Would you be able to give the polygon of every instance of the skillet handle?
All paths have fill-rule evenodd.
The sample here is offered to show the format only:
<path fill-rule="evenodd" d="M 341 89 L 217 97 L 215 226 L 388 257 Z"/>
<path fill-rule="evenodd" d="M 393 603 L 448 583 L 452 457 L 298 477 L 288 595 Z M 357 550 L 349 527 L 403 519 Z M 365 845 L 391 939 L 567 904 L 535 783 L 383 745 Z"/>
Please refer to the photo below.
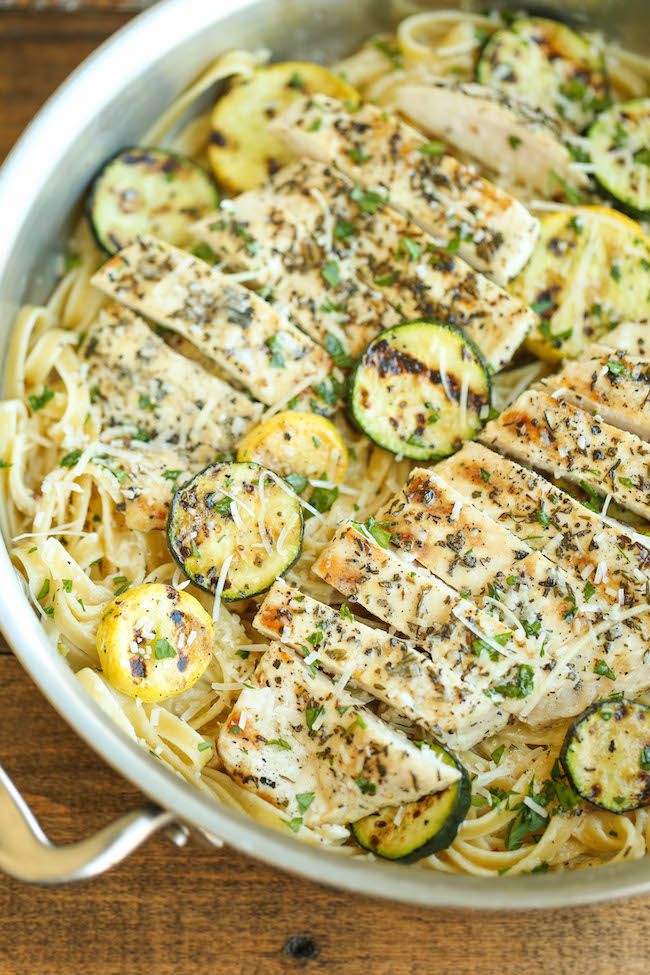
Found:
<path fill-rule="evenodd" d="M 171 838 L 178 845 L 183 845 L 189 836 L 184 826 L 175 824 L 172 814 L 153 804 L 131 811 L 88 838 L 70 844 L 59 846 L 50 842 L 30 809 L 7 774 L 0 765 L 0 870 L 21 881 L 37 884 L 49 885 L 74 882 L 97 876 L 119 863 L 151 836 L 162 829 L 167 828 Z"/>

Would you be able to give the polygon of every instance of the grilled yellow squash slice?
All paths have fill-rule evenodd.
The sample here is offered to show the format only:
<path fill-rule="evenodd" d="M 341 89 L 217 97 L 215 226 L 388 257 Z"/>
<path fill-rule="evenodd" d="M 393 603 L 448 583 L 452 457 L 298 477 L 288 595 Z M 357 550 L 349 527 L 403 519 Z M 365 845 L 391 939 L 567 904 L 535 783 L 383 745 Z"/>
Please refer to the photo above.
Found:
<path fill-rule="evenodd" d="M 247 78 L 236 81 L 227 93 L 218 100 L 212 115 L 212 129 L 209 141 L 209 160 L 217 180 L 223 188 L 233 193 L 239 193 L 262 184 L 271 175 L 293 158 L 291 151 L 269 130 L 268 123 L 300 96 L 319 92 L 357 105 L 359 97 L 354 88 L 322 66 L 311 62 L 292 61 L 273 64 L 259 69 Z"/>
<path fill-rule="evenodd" d="M 193 595 L 164 584 L 152 583 L 138 586 L 115 597 L 104 613 L 97 631 L 97 648 L 104 676 L 118 691 L 146 702 L 159 702 L 178 695 L 196 683 L 205 671 L 213 655 L 214 629 L 211 617 Z"/>
<path fill-rule="evenodd" d="M 548 214 L 542 218 L 540 237 L 529 263 L 510 286 L 511 292 L 532 307 L 539 317 L 539 324 L 532 329 L 526 341 L 529 350 L 544 360 L 551 362 L 578 357 L 587 343 L 596 341 L 620 322 L 628 320 L 636 321 L 648 317 L 650 310 L 650 240 L 635 221 L 606 207 L 577 207 Z"/>

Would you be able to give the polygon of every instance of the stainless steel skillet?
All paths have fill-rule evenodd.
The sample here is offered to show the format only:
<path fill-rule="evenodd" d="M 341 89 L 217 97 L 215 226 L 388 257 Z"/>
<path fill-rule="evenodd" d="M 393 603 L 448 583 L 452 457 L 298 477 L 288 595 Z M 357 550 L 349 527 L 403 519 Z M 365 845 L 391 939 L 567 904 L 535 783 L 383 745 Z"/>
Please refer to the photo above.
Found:
<path fill-rule="evenodd" d="M 404 15 L 404 0 L 163 0 L 109 40 L 72 75 L 34 120 L 0 171 L 0 340 L 5 350 L 16 309 L 25 301 L 42 301 L 55 278 L 55 262 L 83 189 L 104 158 L 138 137 L 209 60 L 230 47 L 270 47 L 276 58 L 291 56 L 328 61 L 353 50 L 364 38 Z M 650 890 L 650 858 L 595 870 L 553 875 L 492 879 L 455 876 L 350 859 L 310 847 L 268 829 L 200 794 L 130 741 L 93 704 L 49 642 L 23 592 L 3 545 L 0 549 L 0 622 L 8 641 L 40 690 L 73 728 L 107 762 L 138 786 L 151 802 L 138 811 L 128 814 L 97 835 L 62 849 L 50 845 L 6 776 L 0 770 L 0 868 L 16 877 L 38 883 L 55 883 L 93 876 L 116 863 L 153 832 L 165 828 L 181 843 L 187 827 L 281 868 L 351 891 L 425 905 L 489 909 L 541 908 L 583 903 Z M 650 55 L 647 0 L 566 0 L 547 4 L 544 10 L 598 27 L 634 50 L 645 42 Z"/>

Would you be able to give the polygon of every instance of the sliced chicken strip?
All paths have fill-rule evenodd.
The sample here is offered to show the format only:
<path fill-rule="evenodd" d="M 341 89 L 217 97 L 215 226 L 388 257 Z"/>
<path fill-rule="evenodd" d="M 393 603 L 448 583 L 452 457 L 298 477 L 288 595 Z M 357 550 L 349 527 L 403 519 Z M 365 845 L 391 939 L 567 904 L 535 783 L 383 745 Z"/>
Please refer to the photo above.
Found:
<path fill-rule="evenodd" d="M 461 259 L 435 246 L 432 237 L 391 209 L 380 204 L 367 213 L 356 199 L 353 184 L 326 164 L 304 159 L 281 169 L 264 187 L 223 202 L 221 211 L 202 220 L 192 230 L 198 239 L 208 244 L 220 260 L 236 269 L 247 269 L 259 276 L 276 308 L 282 308 L 293 323 L 322 343 L 329 333 L 341 338 L 354 356 L 381 330 L 401 320 L 438 319 L 464 328 L 496 370 L 507 363 L 537 320 L 533 312 L 483 275 L 477 274 Z"/>
<path fill-rule="evenodd" d="M 244 689 L 218 737 L 218 751 L 228 773 L 239 784 L 282 810 L 294 828 L 327 824 L 348 824 L 386 805 L 400 805 L 445 788 L 459 778 L 458 770 L 445 764 L 433 750 L 418 746 L 366 709 L 350 703 L 321 672 L 311 670 L 290 650 L 273 643 L 260 659 L 249 686 Z"/>
<path fill-rule="evenodd" d="M 540 553 L 531 551 L 516 535 L 481 511 L 432 471 L 415 469 L 403 489 L 376 517 L 391 535 L 391 544 L 413 557 L 449 585 L 477 600 L 478 604 L 501 615 L 505 624 L 518 630 L 535 645 L 537 652 L 544 657 L 547 673 L 568 655 L 573 654 L 580 642 L 588 637 L 591 627 L 590 619 L 583 616 L 577 576 L 559 567 Z"/>
<path fill-rule="evenodd" d="M 650 357 L 650 320 L 644 320 L 639 322 L 626 322 L 619 325 L 599 338 L 599 344 L 627 354 L 645 359 Z"/>
<path fill-rule="evenodd" d="M 562 397 L 572 404 L 589 412 L 595 412 L 608 424 L 630 432 L 645 440 L 650 440 L 650 360 L 595 345 L 587 348 L 581 359 L 569 362 L 557 373 L 542 380 L 539 387 L 552 393 L 560 392 Z"/>
<path fill-rule="evenodd" d="M 647 610 L 650 600 L 650 537 L 645 548 L 639 536 L 622 526 L 604 522 L 600 516 L 535 474 L 477 444 L 467 444 L 459 453 L 441 463 L 437 469 L 480 509 L 525 540 L 535 539 L 550 560 L 577 573 L 581 579 L 580 599 L 590 612 L 595 630 L 593 643 L 588 643 L 577 657 L 556 669 L 547 688 L 547 693 L 526 719 L 530 722 L 543 722 L 576 714 L 598 697 L 611 693 L 635 694 L 650 687 L 650 614 Z M 565 680 L 566 668 L 570 663 L 570 681 Z"/>
<path fill-rule="evenodd" d="M 393 707 L 396 712 L 412 720 L 454 749 L 469 748 L 487 734 L 494 725 L 495 709 L 483 693 L 460 680 L 449 668 L 439 665 L 413 644 L 359 621 L 307 596 L 278 579 L 265 598 L 254 621 L 254 626 L 264 635 L 317 657 L 319 667 L 354 684 Z"/>
<path fill-rule="evenodd" d="M 527 699 L 543 684 L 554 663 L 540 656 L 541 641 L 538 636 L 528 637 L 523 631 L 487 612 L 461 596 L 428 571 L 404 560 L 393 551 L 382 548 L 352 525 L 342 525 L 313 567 L 317 575 L 380 619 L 416 640 L 431 656 L 436 665 L 449 667 L 457 676 L 487 695 L 504 712 L 519 714 L 527 707 Z"/>
<path fill-rule="evenodd" d="M 336 100 L 319 95 L 301 99 L 270 123 L 297 154 L 332 163 L 365 190 L 357 194 L 367 210 L 388 199 L 391 207 L 405 214 L 446 245 L 451 246 L 477 270 L 487 273 L 500 284 L 504 284 L 520 271 L 530 256 L 539 233 L 539 224 L 518 201 L 452 157 L 428 154 L 424 136 L 395 117 L 368 104 L 351 114 Z"/>
<path fill-rule="evenodd" d="M 476 159 L 481 165 L 529 189 L 545 194 L 558 192 L 558 179 L 579 187 L 589 186 L 588 178 L 573 161 L 569 150 L 562 140 L 562 131 L 556 119 L 552 119 L 540 110 L 495 90 L 473 83 L 450 84 L 443 81 L 422 83 L 408 82 L 395 86 L 391 104 L 426 134 L 439 137 L 456 149 Z"/>
<path fill-rule="evenodd" d="M 92 278 L 94 285 L 126 306 L 165 327 L 180 333 L 212 360 L 226 375 L 247 388 L 261 401 L 269 405 L 289 397 L 297 385 L 312 375 L 315 382 L 326 375 L 331 365 L 328 355 L 303 333 L 284 320 L 262 299 L 192 255 L 153 238 L 140 238 L 108 261 Z"/>
<path fill-rule="evenodd" d="M 262 411 L 260 405 L 209 372 L 197 363 L 172 350 L 144 321 L 122 307 L 113 306 L 101 311 L 96 322 L 89 329 L 79 352 L 87 367 L 87 381 L 102 419 L 103 435 L 156 443 L 167 448 L 184 450 L 194 462 L 206 464 L 220 452 L 231 449 L 249 428 L 259 421 Z"/>
<path fill-rule="evenodd" d="M 631 433 L 619 430 L 570 404 L 559 392 L 553 396 L 541 391 L 532 390 L 525 393 L 496 420 L 488 423 L 479 438 L 483 443 L 526 464 L 579 484 L 583 483 L 603 496 L 610 495 L 620 504 L 645 518 L 650 518 L 650 446 Z"/>

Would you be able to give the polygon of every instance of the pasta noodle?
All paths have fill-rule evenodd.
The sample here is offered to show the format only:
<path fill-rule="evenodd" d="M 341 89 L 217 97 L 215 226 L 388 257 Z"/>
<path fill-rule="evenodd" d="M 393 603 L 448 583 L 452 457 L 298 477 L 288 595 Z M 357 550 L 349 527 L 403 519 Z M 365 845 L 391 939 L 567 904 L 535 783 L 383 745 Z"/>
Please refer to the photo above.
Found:
<path fill-rule="evenodd" d="M 103 258 L 84 221 L 72 236 L 68 265 L 45 306 L 25 306 L 16 319 L 6 364 L 5 401 L 0 404 L 0 452 L 3 487 L 2 530 L 11 541 L 11 555 L 54 647 L 67 658 L 85 689 L 115 724 L 175 772 L 217 801 L 279 829 L 286 829 L 279 810 L 236 785 L 222 769 L 212 742 L 265 647 L 250 626 L 251 607 L 240 611 L 221 606 L 217 617 L 214 657 L 203 677 L 190 690 L 162 704 L 144 704 L 114 690 L 99 670 L 94 636 L 104 609 L 122 583 L 163 582 L 181 587 L 181 575 L 170 558 L 162 533 L 129 531 L 119 508 L 121 493 L 112 466 L 128 462 L 128 451 L 103 433 L 77 344 L 105 301 L 89 280 Z M 650 836 L 650 818 L 645 810 L 619 816 L 582 805 L 552 817 L 537 843 L 526 836 L 518 849 L 506 849 L 505 835 L 522 801 L 549 780 L 568 723 L 541 729 L 515 723 L 460 757 L 473 778 L 474 803 L 451 848 L 421 861 L 419 868 L 486 876 L 568 867 L 574 868 L 644 856 Z M 402 23 L 396 36 L 382 36 L 336 67 L 370 100 L 389 105 L 392 91 L 406 79 L 445 76 L 472 79 L 480 34 L 499 26 L 496 18 L 446 12 L 424 12 Z M 336 421 L 352 453 L 347 483 L 329 512 L 307 522 L 302 556 L 285 577 L 308 594 L 336 606 L 342 597 L 308 570 L 340 521 L 349 517 L 362 521 L 380 509 L 402 485 L 412 465 L 379 449 L 340 418 Z M 247 75 L 268 56 L 232 52 L 211 66 L 165 113 L 144 137 L 144 144 L 158 144 L 173 132 L 172 147 L 199 160 L 205 158 L 209 116 L 195 108 L 218 81 L 233 74 Z M 611 76 L 618 95 L 625 97 L 646 92 L 650 71 L 647 62 L 619 49 L 610 49 Z M 534 361 L 495 378 L 496 404 L 500 410 L 544 373 L 545 366 Z M 348 830 L 334 827 L 320 831 L 301 830 L 300 839 L 334 848 L 343 856 L 369 856 L 348 842 Z M 191 584 L 189 590 L 211 614 L 212 597 Z M 187 345 L 173 340 L 181 352 L 196 355 Z M 268 410 L 269 416 L 285 405 L 280 402 Z M 61 455 L 73 458 L 61 467 Z"/>

